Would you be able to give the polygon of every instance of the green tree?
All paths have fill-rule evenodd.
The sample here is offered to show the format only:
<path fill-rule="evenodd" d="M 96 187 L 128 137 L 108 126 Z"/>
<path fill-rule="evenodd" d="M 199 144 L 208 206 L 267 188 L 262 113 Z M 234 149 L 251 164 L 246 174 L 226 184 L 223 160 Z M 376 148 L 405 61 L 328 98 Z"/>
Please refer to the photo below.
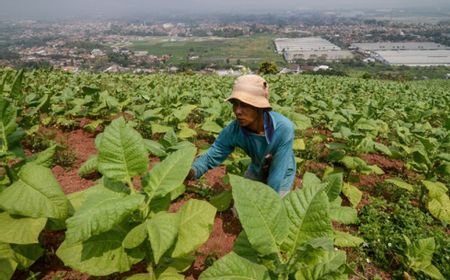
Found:
<path fill-rule="evenodd" d="M 259 68 L 258 71 L 261 74 L 276 74 L 279 72 L 278 68 L 275 63 L 266 61 L 261 63 Z"/>

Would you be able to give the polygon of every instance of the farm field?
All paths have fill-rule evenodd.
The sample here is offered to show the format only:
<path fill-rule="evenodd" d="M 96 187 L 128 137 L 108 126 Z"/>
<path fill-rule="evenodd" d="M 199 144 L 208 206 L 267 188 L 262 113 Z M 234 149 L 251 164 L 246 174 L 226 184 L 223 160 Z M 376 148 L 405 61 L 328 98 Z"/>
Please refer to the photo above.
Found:
<path fill-rule="evenodd" d="M 233 120 L 231 106 L 223 101 L 230 93 L 234 78 L 209 75 L 153 75 L 70 73 L 51 71 L 18 72 L 1 68 L 0 100 L 0 279 L 114 279 L 220 279 L 324 279 L 450 279 L 450 273 L 450 97 L 450 81 L 442 80 L 399 82 L 301 75 L 267 76 L 273 109 L 289 117 L 296 126 L 294 149 L 298 166 L 294 190 L 282 199 L 268 186 L 241 178 L 250 160 L 238 149 L 221 166 L 210 171 L 199 181 L 184 181 L 195 156 L 207 150 L 223 127 Z M 233 203 L 238 215 L 234 215 L 231 209 Z"/>
<path fill-rule="evenodd" d="M 172 38 L 166 37 L 154 37 L 144 41 L 134 41 L 130 47 L 134 51 L 139 51 L 144 50 L 150 54 L 159 55 L 169 54 L 173 57 L 168 61 L 175 63 L 186 61 L 188 57 L 196 57 L 195 62 L 213 63 L 224 62 L 228 59 L 230 63 L 236 64 L 238 60 L 249 65 L 257 65 L 263 61 L 272 61 L 280 65 L 285 63 L 281 55 L 276 54 L 272 36 L 264 35 L 258 35 L 258 36 L 235 38 L 213 38 L 191 37 L 187 38 L 183 37 Z"/>

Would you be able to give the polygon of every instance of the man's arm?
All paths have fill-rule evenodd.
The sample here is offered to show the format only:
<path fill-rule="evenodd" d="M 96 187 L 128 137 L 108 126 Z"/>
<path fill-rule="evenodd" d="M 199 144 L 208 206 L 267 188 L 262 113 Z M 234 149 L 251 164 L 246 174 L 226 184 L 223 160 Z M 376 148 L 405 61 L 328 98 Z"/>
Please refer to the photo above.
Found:
<path fill-rule="evenodd" d="M 207 152 L 196 159 L 193 164 L 190 174 L 187 176 L 193 176 L 189 178 L 197 179 L 203 175 L 206 171 L 217 166 L 222 163 L 235 148 L 236 130 L 236 124 L 233 122 L 225 128 L 224 128 Z"/>

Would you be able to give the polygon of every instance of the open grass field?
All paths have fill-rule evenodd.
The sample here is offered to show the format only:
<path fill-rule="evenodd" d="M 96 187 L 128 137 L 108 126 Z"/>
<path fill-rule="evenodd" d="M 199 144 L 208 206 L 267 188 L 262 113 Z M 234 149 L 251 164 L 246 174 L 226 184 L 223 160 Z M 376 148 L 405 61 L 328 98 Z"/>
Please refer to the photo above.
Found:
<path fill-rule="evenodd" d="M 233 38 L 218 38 L 220 37 L 210 38 L 197 37 L 185 38 L 153 37 L 143 41 L 137 41 L 133 42 L 130 48 L 135 51 L 145 50 L 154 55 L 170 54 L 172 56 L 169 62 L 177 63 L 185 61 L 190 61 L 210 63 L 226 63 L 227 61 L 234 64 L 240 62 L 248 64 L 258 64 L 264 61 L 272 61 L 280 65 L 285 63 L 281 55 L 276 54 L 273 42 L 273 37 L 268 35 Z"/>

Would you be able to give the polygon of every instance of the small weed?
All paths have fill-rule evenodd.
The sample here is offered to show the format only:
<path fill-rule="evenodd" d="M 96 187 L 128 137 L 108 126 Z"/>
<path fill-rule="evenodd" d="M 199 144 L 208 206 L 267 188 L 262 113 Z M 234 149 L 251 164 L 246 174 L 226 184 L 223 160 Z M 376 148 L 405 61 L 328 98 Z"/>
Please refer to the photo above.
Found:
<path fill-rule="evenodd" d="M 68 168 L 72 167 L 76 160 L 76 155 L 74 151 L 73 150 L 66 147 L 65 148 L 58 150 L 55 155 L 55 161 L 54 159 L 55 164 L 65 168 Z"/>

